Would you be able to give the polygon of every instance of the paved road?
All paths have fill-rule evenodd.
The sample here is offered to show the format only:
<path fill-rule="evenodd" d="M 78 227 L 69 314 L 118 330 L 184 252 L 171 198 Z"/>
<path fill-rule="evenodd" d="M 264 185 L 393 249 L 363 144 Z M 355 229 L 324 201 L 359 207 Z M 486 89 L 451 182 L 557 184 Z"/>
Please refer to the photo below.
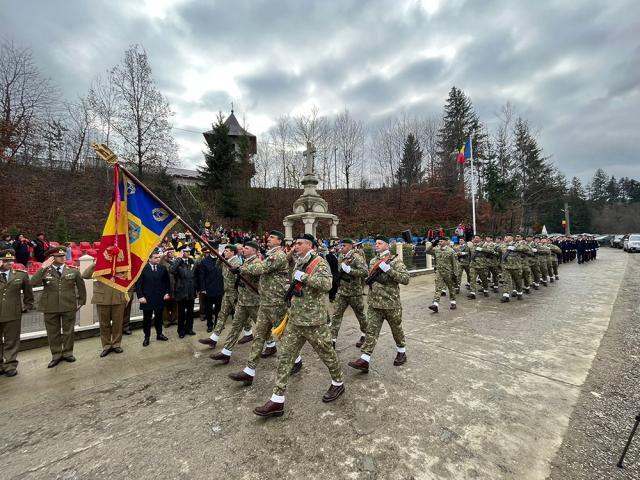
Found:
<path fill-rule="evenodd" d="M 125 339 L 125 354 L 97 360 L 98 339 L 90 339 L 77 343 L 78 362 L 47 370 L 48 353 L 42 349 L 21 354 L 20 375 L 14 379 L 0 378 L 0 401 L 5 415 L 0 416 L 0 462 L 3 478 L 157 478 L 263 478 L 546 479 L 609 321 L 629 257 L 622 252 L 604 249 L 597 263 L 561 266 L 561 281 L 527 297 L 525 301 L 500 305 L 497 295 L 473 302 L 462 298 L 458 310 L 432 315 L 426 308 L 432 295 L 433 277 L 416 277 L 403 291 L 409 362 L 401 368 L 391 366 L 395 350 L 387 327 L 374 354 L 371 372 L 366 376 L 350 370 L 345 363 L 359 355 L 353 344 L 358 337 L 353 316 L 346 318 L 337 350 L 346 372 L 346 394 L 333 405 L 324 405 L 319 399 L 329 385 L 329 375 L 310 349 L 304 350 L 305 368 L 290 384 L 285 417 L 265 421 L 254 416 L 250 409 L 268 399 L 274 379 L 276 359 L 262 361 L 255 384 L 246 390 L 228 381 L 225 374 L 240 368 L 249 348 L 243 346 L 230 366 L 214 366 L 194 339 L 179 341 L 173 331 L 169 344 L 154 343 L 143 351 L 139 335 Z"/>

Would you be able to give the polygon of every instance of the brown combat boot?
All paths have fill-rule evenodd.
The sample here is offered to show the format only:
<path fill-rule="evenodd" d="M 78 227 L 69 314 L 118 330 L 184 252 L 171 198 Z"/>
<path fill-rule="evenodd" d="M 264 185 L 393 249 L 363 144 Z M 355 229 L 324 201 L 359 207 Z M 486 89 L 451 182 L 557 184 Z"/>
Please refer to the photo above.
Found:
<path fill-rule="evenodd" d="M 323 395 L 322 400 L 324 403 L 328 403 L 334 401 L 338 398 L 344 393 L 345 389 L 344 385 L 337 386 L 332 384 L 326 393 Z"/>
<path fill-rule="evenodd" d="M 243 335 L 243 336 L 238 342 L 238 344 L 243 344 L 251 342 L 255 339 L 254 338 L 253 334 L 249 334 L 251 335 Z"/>
<path fill-rule="evenodd" d="M 404 352 L 398 352 L 393 362 L 394 366 L 399 366 L 404 364 L 407 360 L 406 353 Z"/>
<path fill-rule="evenodd" d="M 233 380 L 236 381 L 243 382 L 244 386 L 249 386 L 252 384 L 254 377 L 248 374 L 243 371 L 235 373 L 231 373 L 227 376 Z"/>
<path fill-rule="evenodd" d="M 363 335 L 361 335 L 359 341 L 354 345 L 358 348 L 361 348 L 362 346 L 365 342 L 365 336 Z"/>
<path fill-rule="evenodd" d="M 210 358 L 221 362 L 221 364 L 228 364 L 230 360 L 230 356 L 223 354 L 222 352 L 218 352 L 210 355 Z"/>
<path fill-rule="evenodd" d="M 263 417 L 282 416 L 284 413 L 284 403 L 279 403 L 273 402 L 269 399 L 263 406 L 254 408 L 253 413 L 256 415 Z"/>
<path fill-rule="evenodd" d="M 262 353 L 261 354 L 261 358 L 266 358 L 275 354 L 276 352 L 277 354 L 277 347 L 275 346 L 271 347 L 266 347 Z"/>
<path fill-rule="evenodd" d="M 198 342 L 204 345 L 208 345 L 211 348 L 215 348 L 217 341 L 215 341 L 210 338 L 206 338 L 202 339 L 198 339 Z"/>
<path fill-rule="evenodd" d="M 355 369 L 359 370 L 364 373 L 368 373 L 369 369 L 369 362 L 366 361 L 361 358 L 360 358 L 355 361 L 352 361 L 348 363 L 348 367 L 349 366 Z"/>

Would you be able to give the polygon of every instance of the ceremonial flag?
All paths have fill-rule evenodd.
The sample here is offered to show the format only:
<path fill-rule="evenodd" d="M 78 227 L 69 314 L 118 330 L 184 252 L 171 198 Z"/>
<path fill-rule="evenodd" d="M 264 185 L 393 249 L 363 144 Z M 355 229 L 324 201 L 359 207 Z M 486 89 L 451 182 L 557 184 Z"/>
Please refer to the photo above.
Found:
<path fill-rule="evenodd" d="M 469 138 L 465 144 L 460 148 L 457 160 L 459 164 L 463 164 L 465 163 L 465 159 L 470 159 L 472 156 L 472 151 L 471 138 Z"/>
<path fill-rule="evenodd" d="M 123 292 L 127 292 L 137 280 L 149 256 L 178 220 L 136 182 L 123 173 L 117 164 L 114 167 L 115 186 L 112 205 L 104 229 L 96 260 L 96 266 L 93 276 L 97 280 Z"/>

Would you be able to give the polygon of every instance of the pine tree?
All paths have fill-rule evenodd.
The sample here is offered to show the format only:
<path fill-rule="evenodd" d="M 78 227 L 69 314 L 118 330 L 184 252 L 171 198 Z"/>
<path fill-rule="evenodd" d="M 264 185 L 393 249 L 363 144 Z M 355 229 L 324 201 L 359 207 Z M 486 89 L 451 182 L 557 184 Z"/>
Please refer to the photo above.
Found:
<path fill-rule="evenodd" d="M 398 184 L 407 186 L 420 183 L 422 181 L 424 174 L 422 167 L 422 157 L 423 153 L 416 138 L 413 133 L 409 133 L 404 143 L 403 154 L 397 174 L 397 182 Z"/>
<path fill-rule="evenodd" d="M 616 176 L 612 176 L 609 181 L 606 188 L 606 192 L 607 202 L 612 203 L 616 203 L 620 201 L 620 192 L 618 183 L 615 177 Z"/>
<path fill-rule="evenodd" d="M 591 228 L 591 210 L 588 205 L 586 192 L 580 181 L 577 177 L 573 177 L 567 195 L 566 200 L 570 207 L 572 231 L 577 232 L 589 231 Z"/>
<path fill-rule="evenodd" d="M 604 203 L 607 199 L 607 186 L 609 182 L 609 178 L 602 168 L 597 169 L 591 182 L 589 188 L 589 199 L 596 204 L 600 204 Z"/>

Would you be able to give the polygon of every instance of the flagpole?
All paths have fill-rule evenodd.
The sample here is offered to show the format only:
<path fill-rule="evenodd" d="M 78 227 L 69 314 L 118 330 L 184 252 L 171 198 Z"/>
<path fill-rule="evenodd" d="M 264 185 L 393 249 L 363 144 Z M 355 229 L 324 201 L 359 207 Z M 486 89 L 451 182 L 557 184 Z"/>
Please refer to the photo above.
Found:
<path fill-rule="evenodd" d="M 194 229 L 164 202 L 158 197 L 141 181 L 118 162 L 117 162 L 121 171 L 140 187 L 166 210 L 178 220 L 187 230 L 191 232 L 194 237 L 199 239 L 204 244 L 230 269 L 236 268 L 228 262 L 223 256 L 219 254 L 217 250 Z M 112 157 L 103 156 L 103 150 L 95 148 L 100 145 L 94 145 L 94 149 L 96 149 L 96 153 L 109 163 L 114 163 L 115 154 L 111 153 Z M 251 289 L 256 293 L 258 293 L 258 289 L 250 282 L 240 274 L 239 275 L 240 279 Z"/>
<path fill-rule="evenodd" d="M 471 182 L 472 216 L 473 234 L 476 235 L 476 221 L 475 198 L 475 177 L 474 173 L 473 150 L 471 135 L 470 134 L 469 139 L 470 152 L 471 172 Z"/>

